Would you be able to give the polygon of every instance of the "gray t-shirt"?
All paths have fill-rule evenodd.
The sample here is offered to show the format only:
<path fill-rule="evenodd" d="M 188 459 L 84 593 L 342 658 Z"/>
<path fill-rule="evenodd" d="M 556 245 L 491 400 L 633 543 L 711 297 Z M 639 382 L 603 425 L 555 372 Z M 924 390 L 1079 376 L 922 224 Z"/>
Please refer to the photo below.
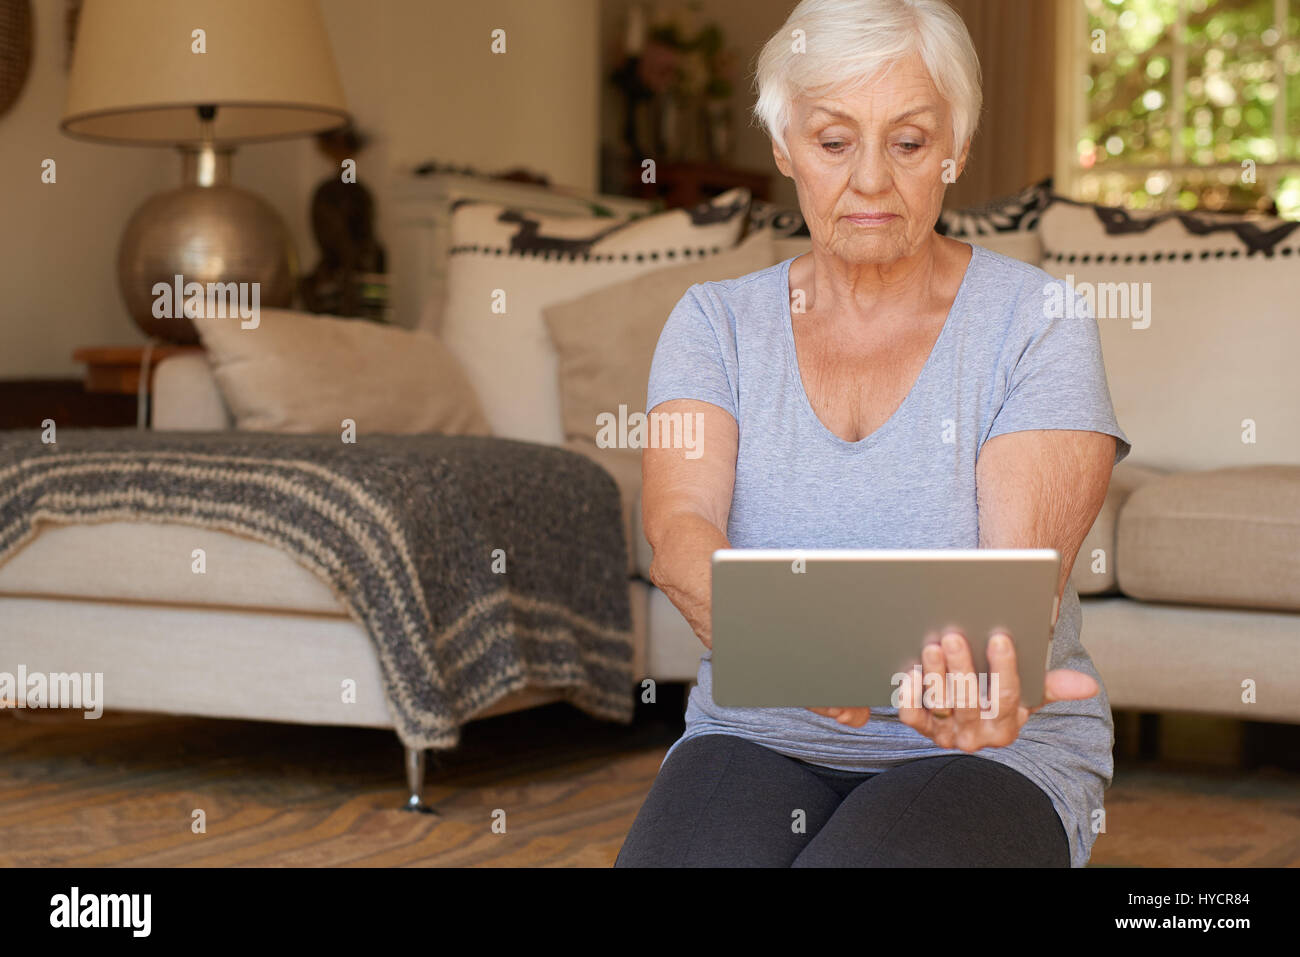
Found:
<path fill-rule="evenodd" d="M 1131 449 L 1113 414 L 1095 321 L 1080 298 L 1070 318 L 1047 318 L 1045 289 L 1064 285 L 1040 269 L 976 246 L 941 334 L 910 392 L 886 423 L 858 442 L 845 441 L 822 425 L 808 401 L 797 366 L 787 279 L 792 259 L 737 279 L 693 285 L 673 309 L 660 336 L 649 380 L 647 410 L 673 398 L 701 400 L 723 408 L 737 421 L 739 438 L 735 490 L 726 534 L 735 548 L 969 549 L 978 547 L 976 461 L 983 442 L 1002 433 L 1041 429 L 1090 430 L 1118 437 L 1117 464 Z M 712 701 L 710 653 L 704 653 L 688 707 L 684 740 L 709 733 L 734 734 L 789 756 L 829 768 L 877 772 L 922 757 L 951 754 L 897 719 L 896 708 L 872 706 L 869 723 L 857 730 L 799 708 L 721 708 Z M 1054 703 L 1033 714 L 1013 745 L 975 752 L 1024 773 L 1049 795 L 1065 827 L 1074 867 L 1086 864 L 1095 838 L 1094 825 L 1113 772 L 1113 724 L 1105 690 L 1090 700 Z M 1050 668 L 1070 668 L 1100 678 L 1080 641 L 1081 607 L 1071 584 L 1065 591 L 1051 646 Z"/>

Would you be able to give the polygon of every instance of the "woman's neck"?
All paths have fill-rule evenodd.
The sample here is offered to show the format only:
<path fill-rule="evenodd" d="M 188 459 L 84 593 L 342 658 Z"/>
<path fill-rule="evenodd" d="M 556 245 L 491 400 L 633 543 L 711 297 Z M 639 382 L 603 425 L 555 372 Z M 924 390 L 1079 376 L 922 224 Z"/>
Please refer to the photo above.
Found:
<path fill-rule="evenodd" d="M 792 264 L 790 278 L 792 305 L 802 305 L 802 312 L 851 325 L 887 323 L 893 319 L 906 319 L 934 309 L 945 311 L 955 296 L 971 254 L 969 245 L 940 237 L 936 234 L 911 255 L 883 263 L 852 263 L 826 250 L 816 249 Z M 802 303 L 797 302 L 802 290 Z"/>

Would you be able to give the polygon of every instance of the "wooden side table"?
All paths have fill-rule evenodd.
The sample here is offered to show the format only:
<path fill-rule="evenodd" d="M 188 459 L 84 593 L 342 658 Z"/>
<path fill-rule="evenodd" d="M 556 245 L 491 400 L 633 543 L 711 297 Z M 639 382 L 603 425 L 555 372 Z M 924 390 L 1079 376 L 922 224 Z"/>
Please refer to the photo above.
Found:
<path fill-rule="evenodd" d="M 86 371 L 83 379 L 85 390 L 90 393 L 135 395 L 139 392 L 141 366 L 146 346 L 83 347 L 76 349 L 73 354 L 73 359 L 86 364 Z M 146 386 L 152 387 L 152 375 L 159 362 L 170 356 L 188 354 L 202 354 L 202 346 L 172 345 L 154 345 L 150 355 L 150 380 Z"/>
<path fill-rule="evenodd" d="M 88 428 L 126 427 L 138 423 L 138 401 L 135 395 L 91 394 L 86 392 L 80 379 L 74 378 L 0 380 L 0 430 L 21 429 L 42 429 L 45 419 L 53 419 L 59 427 Z"/>

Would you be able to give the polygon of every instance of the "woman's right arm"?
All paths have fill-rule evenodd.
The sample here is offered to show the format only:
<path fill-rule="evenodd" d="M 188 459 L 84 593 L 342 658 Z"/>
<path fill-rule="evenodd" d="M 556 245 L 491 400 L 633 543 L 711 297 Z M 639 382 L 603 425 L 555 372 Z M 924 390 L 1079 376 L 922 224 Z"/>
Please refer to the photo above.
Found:
<path fill-rule="evenodd" d="M 650 412 L 658 414 L 678 414 L 695 417 L 698 457 L 688 458 L 683 448 L 644 448 L 642 459 L 642 520 L 646 537 L 654 551 L 649 577 L 679 609 L 705 646 L 711 648 L 711 555 L 715 549 L 730 547 L 726 533 L 734 488 L 738 438 L 737 422 L 728 412 L 709 402 L 682 399 L 662 402 Z"/>

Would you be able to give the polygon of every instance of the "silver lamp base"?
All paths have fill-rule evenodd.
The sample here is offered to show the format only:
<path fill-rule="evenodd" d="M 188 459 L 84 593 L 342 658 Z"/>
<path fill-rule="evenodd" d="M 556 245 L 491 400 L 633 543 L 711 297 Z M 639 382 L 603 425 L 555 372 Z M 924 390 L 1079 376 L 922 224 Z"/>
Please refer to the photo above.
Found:
<path fill-rule="evenodd" d="M 275 210 L 259 197 L 230 183 L 231 149 L 181 147 L 184 185 L 152 196 L 134 212 L 121 239 L 118 256 L 119 285 L 128 310 L 134 321 L 148 336 L 177 344 L 196 344 L 200 339 L 192 321 L 176 309 L 171 291 L 180 275 L 183 283 L 232 283 L 257 284 L 258 303 L 263 307 L 290 307 L 293 301 L 297 262 L 291 234 Z M 171 318 L 157 315 L 165 312 L 154 286 L 165 283 Z"/>

